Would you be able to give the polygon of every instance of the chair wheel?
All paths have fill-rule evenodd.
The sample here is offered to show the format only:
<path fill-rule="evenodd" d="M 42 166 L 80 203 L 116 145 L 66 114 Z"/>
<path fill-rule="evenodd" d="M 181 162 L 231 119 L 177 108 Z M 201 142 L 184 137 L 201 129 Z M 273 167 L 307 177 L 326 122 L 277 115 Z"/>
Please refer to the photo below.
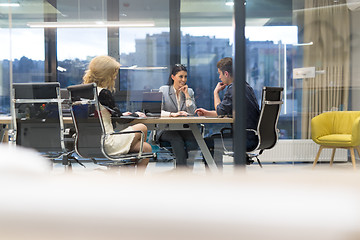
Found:
<path fill-rule="evenodd" d="M 251 159 L 247 157 L 246 160 L 246 165 L 250 165 L 254 163 L 254 160 Z"/>

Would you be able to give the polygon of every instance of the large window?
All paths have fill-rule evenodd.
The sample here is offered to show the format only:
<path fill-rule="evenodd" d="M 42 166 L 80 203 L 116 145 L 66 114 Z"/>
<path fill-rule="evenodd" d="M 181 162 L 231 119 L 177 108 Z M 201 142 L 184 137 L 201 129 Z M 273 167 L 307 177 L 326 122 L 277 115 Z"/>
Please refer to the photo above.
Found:
<path fill-rule="evenodd" d="M 120 84 L 120 90 L 145 90 L 149 91 L 152 89 L 157 89 L 166 82 L 166 79 L 168 75 L 169 57 L 169 27 L 159 28 L 148 27 L 150 28 L 124 28 L 120 29 L 120 61 L 122 65 L 120 75 L 121 79 Z"/>
<path fill-rule="evenodd" d="M 44 63 L 44 35 L 43 30 L 39 29 L 19 28 L 13 28 L 9 29 L 0 29 L 0 114 L 6 114 L 10 113 L 10 76 L 14 83 L 41 82 L 45 82 Z"/>
<path fill-rule="evenodd" d="M 107 33 L 105 28 L 59 28 L 57 31 L 57 60 L 58 58 L 57 77 L 62 88 L 72 85 L 79 84 L 82 82 L 82 76 L 83 76 L 88 64 L 93 57 L 100 55 L 107 55 Z"/>
<path fill-rule="evenodd" d="M 216 65 L 219 60 L 224 57 L 232 57 L 234 36 L 232 21 L 233 10 L 232 6 L 225 5 L 225 1 L 193 1 L 181 0 L 181 63 L 186 65 L 188 69 L 188 85 L 194 90 L 197 107 L 205 108 L 209 110 L 214 110 L 213 92 L 216 85 L 220 81 Z M 217 124 L 210 124 L 206 126 L 206 134 L 210 135 L 214 133 L 219 132 L 220 128 L 225 127 Z M 222 96 L 224 90 L 220 95 Z"/>
<path fill-rule="evenodd" d="M 295 128 L 293 114 L 299 110 L 298 101 L 294 97 L 294 83 L 291 79 L 293 64 L 292 57 L 293 49 L 298 43 L 298 30 L 297 26 L 285 26 L 246 26 L 245 32 L 247 55 L 246 53 L 247 73 L 247 82 L 252 86 L 259 101 L 261 100 L 262 86 L 280 86 L 285 88 L 284 91 L 282 110 L 281 112 L 279 125 L 281 126 L 280 137 L 288 139 L 296 138 L 296 132 L 292 130 Z"/>
<path fill-rule="evenodd" d="M 170 18 L 174 19 L 170 7 L 173 2 L 165 0 L 94 1 L 72 0 L 30 1 L 21 1 L 13 7 L 0 6 L 0 99 L 0 113 L 9 113 L 10 82 L 35 82 L 48 81 L 48 75 L 56 76 L 62 87 L 80 83 L 88 62 L 96 55 L 108 54 L 118 59 L 122 65 L 116 87 L 117 93 L 116 98 L 123 110 L 140 110 L 137 103 L 139 92 L 155 89 L 166 83 L 170 69 L 171 45 L 174 29 L 170 29 Z M 359 103 L 360 70 L 355 66 L 360 58 L 359 39 L 359 27 L 357 23 L 360 19 L 359 4 L 354 2 L 326 0 L 322 1 L 308 0 L 248 0 L 246 4 L 246 80 L 253 88 L 260 102 L 262 86 L 284 86 L 284 102 L 278 126 L 280 130 L 280 137 L 284 139 L 311 139 L 311 118 L 325 111 L 360 110 Z M 213 89 L 219 80 L 215 63 L 225 56 L 233 56 L 234 44 L 233 7 L 224 0 L 180 0 L 180 43 L 176 47 L 180 54 L 180 62 L 188 67 L 188 85 L 194 89 L 197 106 L 213 110 Z M 48 35 L 48 26 L 34 25 L 44 23 L 63 23 L 67 25 L 51 29 L 55 30 Z M 105 26 L 108 21 L 120 24 L 112 27 Z M 69 28 L 71 24 L 88 24 Z M 209 134 L 218 130 L 208 127 Z M 45 73 L 51 65 L 50 72 Z"/>

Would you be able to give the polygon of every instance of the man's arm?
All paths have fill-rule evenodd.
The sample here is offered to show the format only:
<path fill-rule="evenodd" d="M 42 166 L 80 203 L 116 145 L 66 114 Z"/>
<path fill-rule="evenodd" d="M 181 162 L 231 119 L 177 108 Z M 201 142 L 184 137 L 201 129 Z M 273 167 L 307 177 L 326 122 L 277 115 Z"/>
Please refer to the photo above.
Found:
<path fill-rule="evenodd" d="M 214 117 L 217 117 L 217 115 L 216 111 L 212 111 L 206 110 L 202 108 L 199 108 L 195 110 L 195 113 L 199 115 L 198 116 Z"/>
<path fill-rule="evenodd" d="M 217 114 L 220 115 L 232 115 L 233 111 L 232 104 L 232 85 L 233 84 L 229 85 L 226 91 L 222 100 L 218 105 L 216 109 Z"/>
<path fill-rule="evenodd" d="M 214 108 L 217 109 L 217 107 L 220 103 L 221 101 L 219 96 L 219 92 L 223 90 L 226 86 L 224 83 L 220 82 L 219 82 L 215 88 L 214 91 Z"/>

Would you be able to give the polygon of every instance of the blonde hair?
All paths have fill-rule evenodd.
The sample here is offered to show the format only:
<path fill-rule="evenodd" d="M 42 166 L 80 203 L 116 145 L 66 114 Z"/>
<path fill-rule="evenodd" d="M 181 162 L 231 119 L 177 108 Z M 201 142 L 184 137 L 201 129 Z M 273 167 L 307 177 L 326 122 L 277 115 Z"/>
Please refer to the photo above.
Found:
<path fill-rule="evenodd" d="M 93 58 L 89 64 L 88 69 L 85 73 L 83 77 L 83 82 L 84 84 L 89 83 L 96 83 L 98 87 L 100 87 L 108 89 L 112 91 L 116 90 L 115 89 L 115 79 L 118 73 L 120 67 L 120 63 L 117 62 L 113 57 L 107 56 L 98 56 L 94 58 Z"/>

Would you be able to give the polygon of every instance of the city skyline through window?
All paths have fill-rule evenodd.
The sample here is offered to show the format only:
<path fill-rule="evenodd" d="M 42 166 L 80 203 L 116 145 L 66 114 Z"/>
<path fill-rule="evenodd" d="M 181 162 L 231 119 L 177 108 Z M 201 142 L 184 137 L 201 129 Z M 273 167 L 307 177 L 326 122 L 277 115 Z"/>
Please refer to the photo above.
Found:
<path fill-rule="evenodd" d="M 107 54 L 106 28 L 100 29 L 96 28 L 92 29 L 67 29 L 58 29 L 58 60 L 61 61 L 68 59 L 76 59 L 85 60 L 90 56 L 102 55 Z M 12 59 L 20 59 L 24 56 L 33 60 L 44 60 L 43 29 L 12 29 L 11 35 L 12 47 L 11 51 Z M 245 29 L 245 37 L 251 41 L 272 41 L 276 44 L 279 41 L 286 44 L 294 44 L 298 43 L 296 26 L 247 26 Z M 135 40 L 141 39 L 145 39 L 146 36 L 165 32 L 167 28 L 146 28 L 144 29 L 134 28 L 132 29 L 120 29 L 120 54 L 127 54 L 135 52 Z M 229 39 L 230 45 L 233 44 L 233 27 L 211 27 L 211 31 L 206 27 L 181 27 L 182 36 L 188 34 L 192 36 L 206 36 L 218 39 Z M 4 44 L 0 44 L 0 59 L 5 59 L 10 60 L 10 50 L 8 49 L 9 33 L 9 29 L 0 29 L 0 38 Z"/>

